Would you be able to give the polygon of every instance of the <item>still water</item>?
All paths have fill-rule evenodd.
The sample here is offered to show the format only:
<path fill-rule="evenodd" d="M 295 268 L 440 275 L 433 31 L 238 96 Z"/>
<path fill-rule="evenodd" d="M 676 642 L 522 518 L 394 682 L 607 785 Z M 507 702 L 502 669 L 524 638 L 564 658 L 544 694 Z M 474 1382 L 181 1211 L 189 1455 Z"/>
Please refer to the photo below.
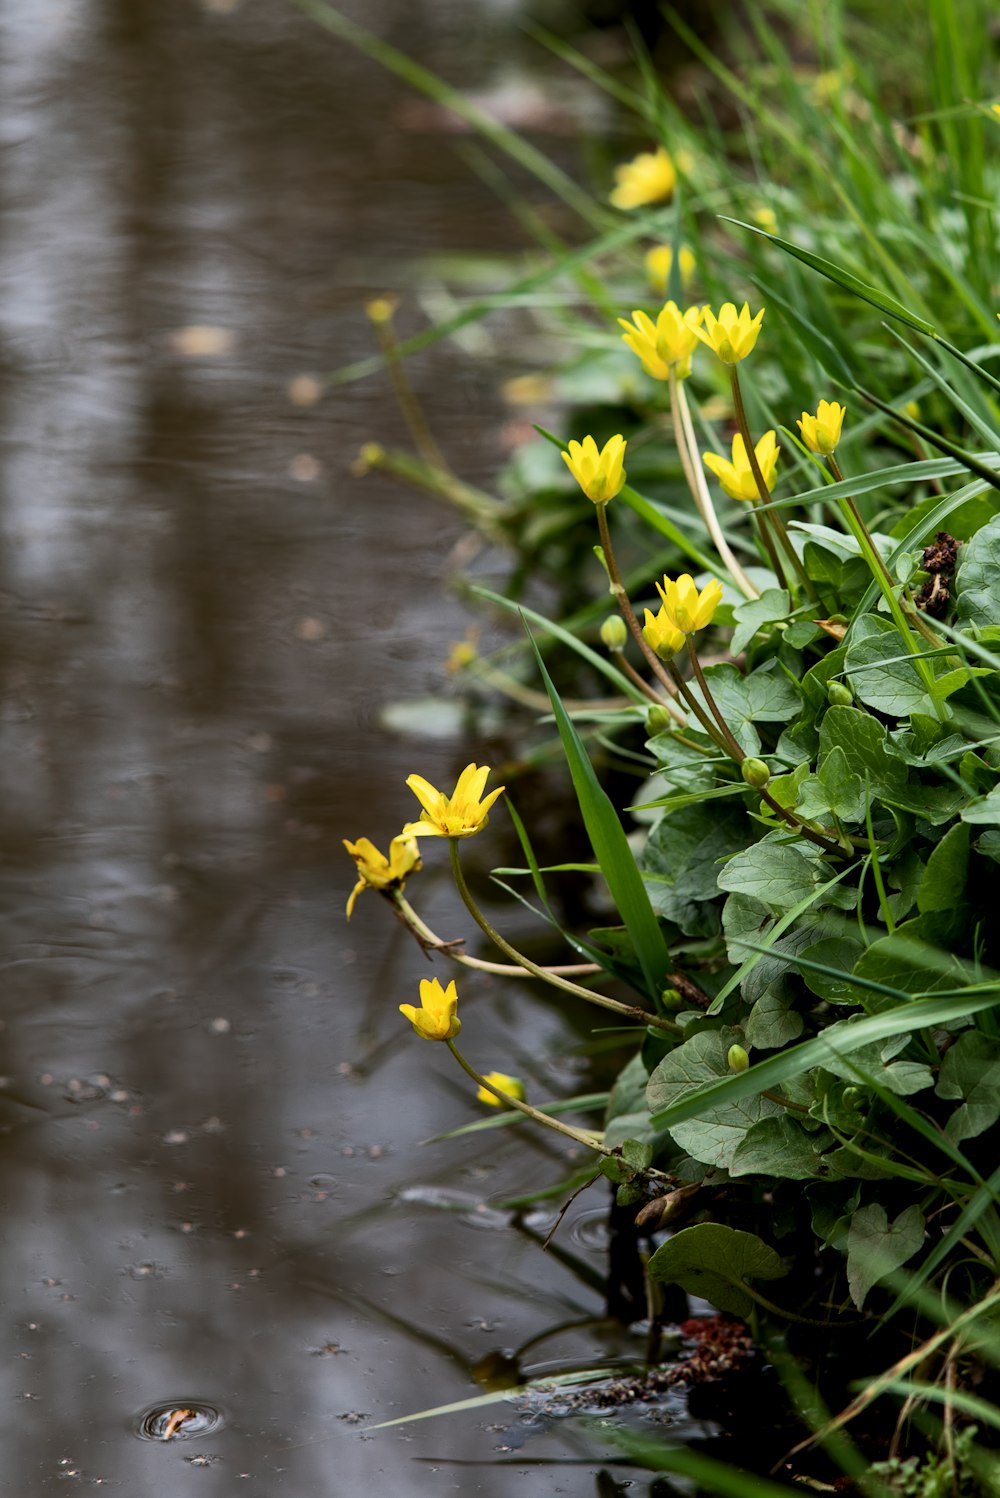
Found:
<path fill-rule="evenodd" d="M 396 1014 L 430 968 L 372 894 L 343 922 L 352 869 L 339 838 L 367 834 L 383 846 L 416 807 L 403 783 L 411 769 L 444 783 L 484 746 L 447 737 L 407 742 L 379 727 L 386 703 L 442 690 L 444 655 L 469 621 L 442 586 L 462 523 L 432 500 L 349 470 L 362 440 L 402 440 L 385 381 L 376 379 L 304 404 L 301 375 L 321 374 L 371 349 L 363 300 L 404 281 L 415 253 L 514 245 L 509 218 L 401 87 L 276 0 L 6 0 L 0 25 L 2 449 L 0 613 L 4 1006 L 0 1050 L 4 1491 L 28 1498 L 72 1484 L 137 1495 L 533 1495 L 610 1493 L 611 1445 L 569 1421 L 518 1432 L 518 1409 L 506 1404 L 366 1436 L 366 1425 L 477 1393 L 476 1371 L 535 1338 L 522 1363 L 533 1374 L 638 1352 L 636 1339 L 602 1325 L 603 1197 L 584 1197 L 559 1235 L 565 1255 L 545 1254 L 495 1203 L 558 1178 L 564 1148 L 517 1130 L 423 1148 L 421 1140 L 477 1116 L 464 1079 Z M 583 1090 L 590 1074 L 567 1040 L 585 1024 L 512 984 L 465 982 L 468 1052 L 484 1066 L 531 1073 L 536 1096 Z M 381 0 L 364 19 L 461 85 L 488 82 L 510 20 L 468 0 Z M 495 372 L 448 347 L 425 357 L 413 371 L 441 444 L 465 476 L 485 483 L 500 459 Z M 429 858 L 420 907 L 447 936 L 466 931 L 438 859 Z M 649 1479 L 619 1466 L 616 1476 L 644 1493 Z"/>

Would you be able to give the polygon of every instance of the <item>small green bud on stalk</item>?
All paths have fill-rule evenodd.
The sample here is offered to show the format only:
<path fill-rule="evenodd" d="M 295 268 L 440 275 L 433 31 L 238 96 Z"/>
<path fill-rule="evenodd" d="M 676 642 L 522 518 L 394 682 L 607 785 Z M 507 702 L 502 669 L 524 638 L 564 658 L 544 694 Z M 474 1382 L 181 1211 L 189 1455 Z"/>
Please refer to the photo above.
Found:
<path fill-rule="evenodd" d="M 770 770 L 764 761 L 758 758 L 748 757 L 742 761 L 741 766 L 742 777 L 748 786 L 759 789 L 765 787 L 770 778 Z"/>
<path fill-rule="evenodd" d="M 735 1043 L 729 1049 L 727 1055 L 727 1063 L 731 1072 L 738 1073 L 746 1071 L 750 1065 L 749 1056 L 745 1048 Z"/>
<path fill-rule="evenodd" d="M 646 715 L 646 727 L 650 736 L 655 736 L 666 731 L 671 725 L 671 717 L 665 708 L 654 705 Z"/>
<path fill-rule="evenodd" d="M 854 694 L 848 684 L 834 681 L 829 684 L 827 694 L 830 705 L 835 706 L 851 706 L 854 701 Z"/>
<path fill-rule="evenodd" d="M 615 653 L 620 653 L 624 648 L 628 638 L 628 630 L 624 620 L 618 615 L 612 615 L 605 619 L 601 627 L 600 634 L 602 642 L 609 651 Z"/>
<path fill-rule="evenodd" d="M 671 987 L 662 991 L 661 996 L 661 1001 L 663 1008 L 669 1012 L 678 1010 L 681 1006 L 683 1001 L 680 992 L 675 988 Z"/>

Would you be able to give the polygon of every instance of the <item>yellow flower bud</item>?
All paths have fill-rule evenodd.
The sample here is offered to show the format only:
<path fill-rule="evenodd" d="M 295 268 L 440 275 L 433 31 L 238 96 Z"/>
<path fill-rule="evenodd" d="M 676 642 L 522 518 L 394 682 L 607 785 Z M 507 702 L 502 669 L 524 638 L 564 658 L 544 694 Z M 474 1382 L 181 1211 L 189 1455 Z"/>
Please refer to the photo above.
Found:
<path fill-rule="evenodd" d="M 727 1055 L 727 1064 L 731 1072 L 738 1073 L 746 1071 L 750 1065 L 749 1055 L 743 1046 L 735 1044 L 729 1047 Z"/>
<path fill-rule="evenodd" d="M 740 765 L 742 777 L 747 785 L 756 789 L 764 788 L 770 779 L 770 770 L 764 761 L 758 758 L 745 758 Z"/>
<path fill-rule="evenodd" d="M 665 608 L 661 606 L 655 617 L 647 607 L 645 611 L 645 621 L 642 631 L 644 639 L 657 656 L 663 659 L 670 659 L 685 645 L 685 635 L 672 621 Z"/>
<path fill-rule="evenodd" d="M 503 1093 L 522 1101 L 525 1097 L 525 1088 L 523 1083 L 520 1079 L 498 1071 L 492 1071 L 483 1075 L 483 1082 L 491 1085 Z M 502 1106 L 505 1100 L 481 1085 L 476 1094 L 477 1100 L 492 1106 Z"/>
<path fill-rule="evenodd" d="M 608 650 L 614 653 L 620 653 L 624 648 L 628 638 L 628 629 L 623 619 L 618 615 L 613 615 L 605 619 L 601 627 L 600 633 L 602 642 Z"/>
<path fill-rule="evenodd" d="M 367 838 L 362 837 L 355 843 L 343 839 L 343 845 L 356 863 L 359 879 L 351 893 L 347 905 L 347 918 L 351 917 L 357 897 L 367 887 L 382 890 L 393 888 L 402 889 L 409 874 L 420 870 L 422 864 L 416 839 L 405 831 L 391 841 L 389 857 L 385 857 Z"/>
<path fill-rule="evenodd" d="M 754 502 L 760 498 L 742 434 L 738 432 L 732 437 L 732 462 L 710 451 L 702 454 L 704 464 L 718 479 L 725 493 L 731 498 Z M 776 443 L 775 431 L 765 433 L 755 445 L 754 452 L 768 491 L 773 487 L 777 463 L 781 450 Z"/>
<path fill-rule="evenodd" d="M 661 296 L 665 296 L 674 260 L 674 250 L 672 245 L 665 244 L 655 246 L 646 252 L 645 265 L 648 282 L 653 291 Z M 685 290 L 693 278 L 696 267 L 695 255 L 687 245 L 682 245 L 679 250 L 678 259 L 681 286 Z"/>
<path fill-rule="evenodd" d="M 676 184 L 677 174 L 673 161 L 664 147 L 660 146 L 652 152 L 641 153 L 632 160 L 615 168 L 616 186 L 609 197 L 612 205 L 621 209 L 628 210 L 667 200 L 672 196 Z"/>
<path fill-rule="evenodd" d="M 685 635 L 690 635 L 706 627 L 710 623 L 723 596 L 722 583 L 712 578 L 700 592 L 689 574 L 683 574 L 675 581 L 665 576 L 662 584 L 656 584 L 663 606 L 661 611 L 676 630 Z"/>
<path fill-rule="evenodd" d="M 422 980 L 420 984 L 421 1008 L 406 1004 L 399 1005 L 400 1012 L 408 1019 L 421 1037 L 429 1040 L 446 1041 L 454 1038 L 462 1027 L 457 1015 L 457 992 L 454 980 L 450 981 L 445 990 L 437 978 L 430 980 Z"/>
<path fill-rule="evenodd" d="M 696 330 L 698 338 L 715 352 L 722 361 L 729 365 L 738 363 L 752 352 L 758 338 L 764 313 L 763 307 L 752 319 L 746 302 L 738 314 L 734 303 L 729 302 L 722 306 L 717 317 L 707 305 L 702 310 L 702 320 L 704 325 Z"/>
<path fill-rule="evenodd" d="M 443 836 L 452 838 L 471 836 L 487 824 L 489 810 L 505 788 L 501 786 L 484 798 L 483 793 L 491 769 L 471 763 L 462 771 L 454 792 L 448 798 L 418 774 L 410 775 L 406 782 L 424 809 L 424 816 L 416 822 L 407 823 L 403 830 L 404 837 Z"/>
<path fill-rule="evenodd" d="M 570 441 L 562 457 L 584 493 L 595 504 L 606 503 L 618 494 L 625 484 L 627 476 L 623 466 L 626 442 L 620 434 L 611 438 L 599 452 L 594 437 L 588 435 L 581 443 Z"/>
<path fill-rule="evenodd" d="M 839 442 L 846 408 L 836 402 L 820 400 L 815 417 L 803 411 L 802 418 L 796 422 L 806 446 L 815 454 L 828 456 L 834 452 Z"/>
<path fill-rule="evenodd" d="M 668 380 L 671 369 L 676 369 L 678 377 L 683 378 L 690 374 L 691 355 L 697 344 L 697 328 L 702 312 L 696 307 L 690 307 L 682 313 L 674 301 L 668 301 L 659 313 L 655 324 L 647 314 L 640 310 L 633 311 L 633 324 L 619 317 L 619 325 L 624 329 L 623 340 L 629 348 L 639 359 L 646 373 L 655 379 Z"/>

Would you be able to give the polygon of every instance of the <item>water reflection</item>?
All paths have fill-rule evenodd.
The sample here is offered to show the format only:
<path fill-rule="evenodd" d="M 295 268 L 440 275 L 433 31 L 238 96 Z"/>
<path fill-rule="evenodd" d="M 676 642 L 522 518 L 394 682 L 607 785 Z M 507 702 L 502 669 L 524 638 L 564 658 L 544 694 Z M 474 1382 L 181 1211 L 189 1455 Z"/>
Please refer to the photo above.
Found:
<path fill-rule="evenodd" d="M 381 382 L 317 403 L 307 378 L 369 348 L 360 306 L 421 246 L 501 246 L 512 232 L 506 214 L 437 141 L 385 128 L 402 107 L 402 89 L 279 4 L 145 0 L 8 0 L 3 17 L 2 386 L 0 665 L 3 679 L 2 914 L 6 968 L 0 1120 L 5 1212 L 6 1466 L 25 1495 L 70 1479 L 170 1497 L 188 1493 L 188 1465 L 203 1467 L 198 1490 L 357 1494 L 376 1471 L 385 1491 L 549 1494 L 551 1469 L 492 1467 L 509 1409 L 359 1439 L 360 1426 L 496 1385 L 547 1327 L 546 1360 L 582 1364 L 609 1353 L 597 1279 L 575 1273 L 571 1252 L 542 1256 L 530 1232 L 476 1231 L 466 1216 L 416 1209 L 414 1193 L 453 1192 L 489 1204 L 550 1182 L 562 1151 L 517 1129 L 496 1137 L 486 1165 L 468 1142 L 421 1151 L 417 1142 L 472 1115 L 444 1062 L 405 1034 L 394 1007 L 421 973 L 419 957 L 371 899 L 347 928 L 341 914 L 352 876 L 339 836 L 390 836 L 410 804 L 402 783 L 414 750 L 378 732 L 377 710 L 392 695 L 437 692 L 446 648 L 467 622 L 441 591 L 442 560 L 462 529 L 429 501 L 348 473 L 360 440 L 399 435 Z M 442 443 L 473 479 L 494 461 L 490 375 L 445 350 L 414 371 Z M 459 0 L 389 5 L 374 20 L 459 82 L 488 64 L 491 35 Z M 566 1033 L 561 1014 L 485 980 L 473 997 L 480 1054 L 504 1059 L 515 1033 L 529 1052 Z M 561 1492 L 616 1491 L 569 1425 L 537 1434 L 538 1460 L 561 1463 Z M 197 1443 L 136 1441 L 133 1428 L 154 1405 Z M 225 1429 L 196 1429 L 180 1411 L 207 1401 L 226 1411 Z M 456 919 L 445 882 L 426 875 L 431 921 Z M 452 746 L 420 746 L 420 771 L 447 780 Z M 478 1463 L 468 1481 L 450 1465 L 414 1459 Z"/>

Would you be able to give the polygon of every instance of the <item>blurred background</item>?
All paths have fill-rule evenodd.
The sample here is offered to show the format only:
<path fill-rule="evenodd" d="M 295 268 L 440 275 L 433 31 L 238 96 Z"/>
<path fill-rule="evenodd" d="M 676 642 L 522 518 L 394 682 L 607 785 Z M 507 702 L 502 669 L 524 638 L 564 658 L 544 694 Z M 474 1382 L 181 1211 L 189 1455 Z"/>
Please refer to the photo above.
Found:
<path fill-rule="evenodd" d="M 364 1425 L 477 1394 L 496 1373 L 582 1367 L 639 1345 L 603 1323 L 604 1192 L 581 1197 L 548 1255 L 538 1249 L 555 1208 L 517 1220 L 494 1204 L 567 1174 L 566 1150 L 519 1129 L 422 1148 L 421 1141 L 483 1112 L 446 1056 L 418 1041 L 396 1012 L 431 968 L 372 893 L 344 920 L 354 870 L 339 840 L 367 835 L 383 848 L 416 806 L 403 782 L 412 770 L 446 786 L 465 762 L 500 750 L 464 730 L 459 710 L 417 717 L 414 737 L 387 728 L 385 710 L 445 690 L 444 659 L 470 621 L 443 581 L 465 528 L 454 512 L 377 474 L 351 475 L 360 443 L 404 439 L 385 375 L 328 389 L 326 375 L 376 348 L 363 305 L 373 294 L 401 291 L 400 332 L 419 330 L 440 309 L 425 262 L 436 253 L 499 255 L 522 244 L 509 210 L 469 168 L 451 118 L 280 0 L 7 0 L 0 18 L 2 526 L 0 581 L 3 743 L 2 1272 L 4 1479 L 24 1498 L 69 1481 L 126 1493 L 352 1495 L 374 1480 L 385 1493 L 615 1493 L 600 1437 L 505 1404 L 366 1437 Z M 367 0 L 354 17 L 544 144 L 568 171 L 586 173 L 587 138 L 628 155 L 602 99 L 523 34 L 518 4 L 464 0 Z M 479 1065 L 525 1074 L 536 1098 L 597 1085 L 583 1046 L 586 1018 L 486 976 L 462 986 L 469 1054 Z M 500 325 L 486 349 L 439 343 L 411 371 L 438 442 L 464 478 L 487 485 L 510 447 L 498 386 L 526 365 Z M 613 61 L 630 45 L 613 5 L 537 5 L 531 15 Z M 417 903 L 444 936 L 468 933 L 443 867 L 430 849 Z M 194 1406 L 203 1422 L 187 1440 L 142 1441 L 142 1422 Z M 656 7 L 636 5 L 634 21 L 656 44 Z"/>

